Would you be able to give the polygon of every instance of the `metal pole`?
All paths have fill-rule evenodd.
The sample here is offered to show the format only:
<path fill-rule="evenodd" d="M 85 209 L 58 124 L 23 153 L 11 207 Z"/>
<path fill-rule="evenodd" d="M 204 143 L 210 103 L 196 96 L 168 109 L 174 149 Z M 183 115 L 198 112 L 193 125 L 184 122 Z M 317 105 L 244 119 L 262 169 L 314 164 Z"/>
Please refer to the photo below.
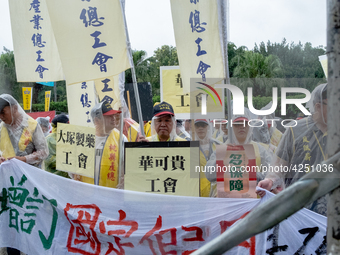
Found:
<path fill-rule="evenodd" d="M 130 43 L 128 31 L 127 26 L 125 12 L 125 0 L 121 0 L 121 2 L 123 10 L 123 14 L 125 26 L 126 36 L 128 53 L 130 57 L 131 61 L 131 69 L 133 84 L 135 97 L 137 109 L 138 116 L 140 127 L 140 134 L 143 136 L 145 136 L 144 131 L 144 124 L 142 116 L 139 93 L 138 89 L 137 82 L 133 60 L 132 54 L 131 43 Z"/>
<path fill-rule="evenodd" d="M 328 115 L 327 130 L 328 134 L 327 141 L 327 152 L 330 157 L 340 151 L 340 121 L 339 123 L 340 115 L 340 79 L 339 75 L 340 71 L 340 61 L 339 57 L 340 51 L 340 29 L 339 25 L 340 21 L 340 0 L 327 0 L 327 45 L 328 67 L 328 85 L 327 92 L 328 96 L 327 109 Z M 340 187 L 331 192 L 327 207 L 327 254 L 340 254 Z M 340 169 L 340 159 L 335 164 L 337 169 Z"/>
<path fill-rule="evenodd" d="M 230 84 L 229 70 L 228 63 L 228 32 L 229 34 L 228 28 L 229 24 L 228 23 L 227 10 L 228 0 L 221 0 L 218 2 L 220 5 L 220 9 L 219 7 L 220 12 L 222 32 L 224 60 L 224 74 L 225 72 L 224 83 L 226 84 Z M 232 117 L 231 108 L 231 93 L 228 89 L 227 92 L 227 99 L 228 119 L 228 123 L 230 122 Z M 228 124 L 228 138 L 231 144 L 233 143 L 233 137 L 232 133 L 233 133 L 232 127 Z"/>

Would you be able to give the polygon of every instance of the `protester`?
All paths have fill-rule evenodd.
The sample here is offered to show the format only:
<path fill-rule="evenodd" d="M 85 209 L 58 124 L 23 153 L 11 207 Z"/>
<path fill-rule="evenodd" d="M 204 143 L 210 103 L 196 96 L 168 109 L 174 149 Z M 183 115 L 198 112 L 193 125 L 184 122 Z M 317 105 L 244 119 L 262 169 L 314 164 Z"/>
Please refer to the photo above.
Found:
<path fill-rule="evenodd" d="M 0 150 L 4 159 L 10 159 L 14 158 L 35 166 L 39 165 L 48 155 L 48 150 L 45 138 L 40 126 L 34 119 L 27 115 L 15 99 L 11 95 L 3 94 L 0 97 L 0 118 L 2 121 L 0 128 Z"/>
<path fill-rule="evenodd" d="M 191 119 L 186 119 L 184 124 L 185 130 L 190 136 L 191 133 Z"/>
<path fill-rule="evenodd" d="M 176 132 L 178 136 L 188 141 L 190 141 L 191 140 L 190 135 L 186 132 L 184 127 L 183 124 L 183 120 L 176 120 Z"/>
<path fill-rule="evenodd" d="M 45 118 L 43 117 L 38 117 L 36 120 L 40 126 L 45 136 L 45 137 L 49 135 L 50 131 L 50 125 L 49 121 L 50 117 L 49 116 Z"/>
<path fill-rule="evenodd" d="M 100 103 L 95 105 L 91 110 L 91 117 L 95 126 L 95 156 L 96 154 L 95 163 L 95 167 L 94 178 L 91 178 L 83 176 L 79 177 L 81 181 L 92 184 L 96 184 L 102 186 L 114 188 L 117 188 L 119 181 L 118 173 L 119 151 L 119 140 L 120 132 L 114 127 L 117 126 L 115 115 L 122 113 L 121 111 L 112 109 L 111 105 L 108 102 L 104 101 Z M 126 138 L 123 140 L 127 142 Z"/>
<path fill-rule="evenodd" d="M 214 128 L 212 136 L 213 139 L 217 139 L 218 137 L 222 135 L 223 131 L 222 133 L 221 126 L 221 124 L 219 123 L 215 123 L 214 126 Z"/>
<path fill-rule="evenodd" d="M 261 181 L 258 186 L 276 193 L 291 185 L 301 178 L 307 172 L 315 170 L 321 166 L 322 161 L 326 160 L 327 155 L 326 151 L 327 137 L 327 84 L 321 84 L 314 89 L 312 93 L 311 98 L 307 105 L 312 115 L 297 121 L 296 127 L 289 127 L 284 134 L 273 158 L 272 165 L 280 167 L 284 167 L 290 171 L 269 172 L 266 176 L 265 180 Z M 326 216 L 327 208 L 327 197 L 325 196 L 311 203 L 307 208 Z M 257 192 L 263 197 L 264 192 Z"/>
<path fill-rule="evenodd" d="M 274 151 L 278 145 L 282 137 L 282 133 L 276 128 L 277 125 L 275 119 L 275 112 L 272 113 L 264 116 L 259 116 L 259 119 L 263 122 L 261 123 L 261 127 L 255 127 L 253 131 L 253 137 L 254 141 L 262 143 L 267 145 L 266 147 Z M 272 106 L 272 101 L 265 106 L 265 107 L 261 108 L 261 110 L 269 110 Z"/>
<path fill-rule="evenodd" d="M 46 137 L 47 145 L 48 145 L 49 153 L 48 157 L 44 160 L 44 169 L 49 172 L 66 178 L 70 178 L 67 172 L 56 170 L 56 147 L 57 127 L 58 123 L 69 123 L 69 118 L 64 114 L 58 114 L 52 121 L 52 133 Z"/>
<path fill-rule="evenodd" d="M 138 141 L 187 141 L 184 139 L 179 137 L 176 133 L 176 120 L 174 114 L 173 107 L 166 102 L 162 102 L 154 106 L 153 111 L 153 116 L 151 124 L 151 136 L 146 138 L 141 136 Z"/>
<path fill-rule="evenodd" d="M 195 140 L 200 142 L 200 165 L 201 167 L 205 167 L 207 162 L 210 158 L 212 154 L 216 151 L 216 145 L 220 144 L 220 142 L 212 138 L 211 125 L 210 126 L 208 120 L 204 119 L 197 119 L 194 123 L 194 129 L 195 133 L 194 134 L 194 138 Z M 210 182 L 209 181 L 206 177 L 204 173 L 205 172 L 200 172 L 200 196 L 203 197 L 209 197 L 211 190 Z"/>
<path fill-rule="evenodd" d="M 222 132 L 221 133 L 216 139 L 217 140 L 221 142 L 221 143 L 225 143 L 227 141 L 228 137 L 228 124 L 226 123 L 222 123 L 221 125 L 220 123 L 220 128 Z"/>
<path fill-rule="evenodd" d="M 0 126 L 0 150 L 2 154 L 0 159 L 0 163 L 14 158 L 35 166 L 39 166 L 44 159 L 48 156 L 48 149 L 44 135 L 36 120 L 27 115 L 15 99 L 11 95 L 3 94 L 0 97 L 0 118 L 2 122 Z M 8 247 L 6 252 L 10 255 L 20 255 L 20 251 L 13 248 Z"/>
<path fill-rule="evenodd" d="M 261 172 L 263 167 L 268 167 L 272 158 L 272 153 L 268 152 L 266 148 L 265 148 L 259 143 L 252 141 L 253 128 L 248 125 L 248 122 L 250 119 L 248 111 L 245 111 L 246 115 L 237 115 L 232 117 L 232 137 L 229 137 L 225 144 L 232 145 L 242 145 L 249 144 L 253 145 L 255 155 L 257 170 L 258 170 L 257 175 L 257 180 L 259 181 L 263 179 L 263 175 Z M 211 192 L 215 192 L 216 178 L 216 172 L 211 172 L 207 171 L 206 174 L 207 178 L 211 183 L 212 187 L 213 187 Z M 206 165 L 209 166 L 216 166 L 216 151 L 211 156 L 209 160 Z M 212 193 L 211 196 L 216 196 L 216 194 Z"/>

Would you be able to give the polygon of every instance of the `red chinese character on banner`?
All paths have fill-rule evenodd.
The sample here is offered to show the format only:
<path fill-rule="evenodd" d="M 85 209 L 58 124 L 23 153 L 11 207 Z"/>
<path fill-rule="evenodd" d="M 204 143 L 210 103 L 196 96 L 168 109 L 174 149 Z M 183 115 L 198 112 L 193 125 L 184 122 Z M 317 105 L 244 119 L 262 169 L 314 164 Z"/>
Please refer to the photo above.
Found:
<path fill-rule="evenodd" d="M 91 255 L 100 254 L 101 250 L 101 244 L 98 239 L 95 230 L 94 231 L 99 216 L 101 212 L 97 205 L 93 204 L 89 205 L 74 205 L 67 203 L 64 213 L 71 225 L 68 237 L 67 243 L 67 247 L 69 252 L 78 253 L 85 255 Z M 68 216 L 71 211 L 72 213 L 71 217 Z M 75 220 L 74 214 L 78 215 Z"/>
<path fill-rule="evenodd" d="M 203 231 L 200 227 L 194 226 L 190 227 L 186 227 L 182 226 L 182 229 L 185 231 L 190 232 L 195 231 L 195 236 L 190 238 L 183 238 L 183 241 L 190 242 L 197 241 L 201 242 L 206 240 L 203 239 Z M 188 255 L 192 253 L 197 250 L 187 250 L 183 252 L 182 255 Z"/>
<path fill-rule="evenodd" d="M 125 220 L 126 216 L 126 215 L 125 211 L 121 210 L 119 210 L 119 219 L 116 221 L 110 220 L 106 222 L 107 227 L 108 226 L 126 226 L 131 228 L 127 231 L 123 229 L 108 230 L 107 233 L 108 235 L 113 236 L 118 249 L 114 248 L 113 244 L 109 242 L 109 248 L 106 254 L 110 254 L 111 252 L 112 251 L 119 255 L 124 255 L 125 253 L 124 247 L 127 247 L 134 248 L 134 246 L 131 242 L 125 243 L 121 243 L 121 238 L 115 235 L 124 235 L 124 238 L 128 238 L 134 232 L 138 229 L 138 223 L 135 221 L 129 220 Z M 100 233 L 105 234 L 106 233 L 106 229 L 105 224 L 102 220 L 99 225 Z"/>
<path fill-rule="evenodd" d="M 111 161 L 115 161 L 116 157 L 116 154 L 114 153 L 110 153 L 109 161 L 110 160 Z"/>
<path fill-rule="evenodd" d="M 115 169 L 114 162 L 111 162 L 111 164 L 109 168 L 110 171 L 115 171 Z"/>
<path fill-rule="evenodd" d="M 116 152 L 117 150 L 116 146 L 117 147 L 118 146 L 110 144 L 109 146 L 109 150 L 112 151 L 112 150 Z"/>
<path fill-rule="evenodd" d="M 112 180 L 110 181 L 115 181 L 115 177 L 114 172 L 109 172 L 107 175 L 107 179 Z"/>
<path fill-rule="evenodd" d="M 249 255 L 255 255 L 256 244 L 256 240 L 255 236 L 254 236 L 250 238 L 250 242 L 246 241 L 244 241 L 237 246 L 239 246 L 244 247 L 248 249 L 249 249 Z M 231 221 L 221 221 L 219 222 L 221 227 L 221 234 L 224 232 L 237 221 L 240 219 L 242 219 L 250 212 L 247 212 L 238 219 Z"/>

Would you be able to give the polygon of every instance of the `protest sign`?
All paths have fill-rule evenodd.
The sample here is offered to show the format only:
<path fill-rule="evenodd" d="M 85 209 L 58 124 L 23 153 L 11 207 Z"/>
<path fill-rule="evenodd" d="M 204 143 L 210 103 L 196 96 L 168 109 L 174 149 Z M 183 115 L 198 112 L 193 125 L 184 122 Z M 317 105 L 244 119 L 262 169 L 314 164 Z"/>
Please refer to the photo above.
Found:
<path fill-rule="evenodd" d="M 194 196 L 199 196 L 199 173 L 194 170 L 195 166 L 199 166 L 199 150 L 198 143 L 182 142 L 150 142 L 146 144 L 138 143 L 125 143 L 125 167 L 124 188 L 128 190 L 171 195 Z"/>
<path fill-rule="evenodd" d="M 56 140 L 57 142 L 56 146 L 57 150 L 56 155 L 56 163 L 57 161 L 56 169 L 76 174 L 94 178 L 95 143 L 95 132 L 94 128 L 78 126 L 69 124 L 58 123 Z"/>
<path fill-rule="evenodd" d="M 257 198 L 255 191 L 257 185 L 256 170 L 256 160 L 254 148 L 253 144 L 237 145 L 232 145 L 223 144 L 216 146 L 216 158 L 217 190 L 217 197 L 244 198 Z"/>
<path fill-rule="evenodd" d="M 107 188 L 83 183 L 61 177 L 41 170 L 14 159 L 0 165 L 0 187 L 1 191 L 0 218 L 0 247 L 13 247 L 27 254 L 77 254 L 100 255 L 117 253 L 122 254 L 189 254 L 218 236 L 247 214 L 254 208 L 276 196 L 269 192 L 261 199 L 202 198 L 179 196 L 167 196 Z M 303 209 L 274 227 L 243 242 L 226 253 L 231 255 L 242 254 L 256 255 L 271 254 L 277 251 L 287 254 L 326 254 L 326 217 L 307 210 Z"/>
<path fill-rule="evenodd" d="M 165 101 L 169 103 L 173 106 L 176 118 L 179 119 L 190 119 L 196 116 L 196 114 L 201 112 L 202 106 L 202 97 L 208 89 L 209 95 L 206 100 L 207 106 L 207 114 L 212 118 L 223 118 L 224 114 L 224 96 L 223 89 L 214 89 L 215 84 L 221 83 L 221 79 L 207 79 L 206 83 L 202 84 L 199 79 L 190 79 L 191 92 L 183 93 L 183 85 L 179 66 L 160 66 L 160 77 L 161 101 Z M 211 90 L 212 87 L 216 94 Z"/>

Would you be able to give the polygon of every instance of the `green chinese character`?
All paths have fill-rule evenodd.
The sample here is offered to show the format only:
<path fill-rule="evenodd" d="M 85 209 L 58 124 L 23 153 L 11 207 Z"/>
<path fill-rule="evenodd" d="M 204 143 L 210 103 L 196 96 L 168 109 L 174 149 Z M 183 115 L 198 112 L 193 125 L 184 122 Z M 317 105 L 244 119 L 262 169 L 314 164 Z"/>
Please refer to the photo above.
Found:
<path fill-rule="evenodd" d="M 243 178 L 243 173 L 239 171 L 234 171 L 236 172 L 231 172 L 231 178 Z"/>
<path fill-rule="evenodd" d="M 230 180 L 230 191 L 236 190 L 239 191 L 243 190 L 243 182 L 242 180 L 238 180 L 234 181 L 235 180 Z"/>
<path fill-rule="evenodd" d="M 239 165 L 242 163 L 241 157 L 243 156 L 240 154 L 231 154 L 230 157 L 230 159 L 232 159 L 230 162 L 230 164 Z"/>

